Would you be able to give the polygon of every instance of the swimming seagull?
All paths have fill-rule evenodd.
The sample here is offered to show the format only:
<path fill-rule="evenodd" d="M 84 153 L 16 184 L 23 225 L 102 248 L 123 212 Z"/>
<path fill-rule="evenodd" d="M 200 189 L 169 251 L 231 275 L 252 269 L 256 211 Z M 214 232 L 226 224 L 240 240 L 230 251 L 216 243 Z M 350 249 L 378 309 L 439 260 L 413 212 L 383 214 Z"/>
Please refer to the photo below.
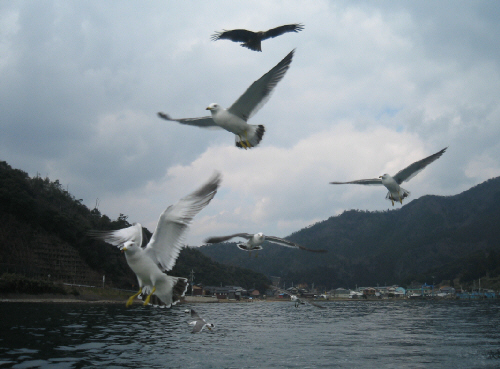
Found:
<path fill-rule="evenodd" d="M 159 112 L 158 116 L 166 120 L 180 122 L 178 123 L 206 128 L 222 128 L 234 134 L 237 147 L 246 149 L 257 146 L 261 141 L 266 128 L 262 125 L 251 125 L 246 122 L 269 100 L 272 91 L 278 83 L 284 76 L 290 65 L 294 54 L 295 48 L 281 61 L 273 68 L 250 86 L 229 109 L 225 109 L 216 103 L 211 104 L 205 109 L 211 111 L 211 116 L 207 116 L 198 118 L 191 118 L 173 119 L 167 114 Z"/>
<path fill-rule="evenodd" d="M 224 30 L 221 32 L 217 32 L 210 37 L 213 42 L 222 39 L 227 39 L 236 42 L 244 42 L 240 46 L 256 51 L 261 52 L 261 41 L 279 36 L 288 32 L 293 32 L 297 33 L 305 28 L 302 24 L 288 24 L 264 31 L 253 32 L 245 29 Z"/>
<path fill-rule="evenodd" d="M 248 241 L 245 243 L 238 243 L 237 247 L 242 250 L 251 252 L 253 250 L 261 250 L 263 246 L 261 246 L 264 241 L 268 241 L 282 246 L 299 249 L 311 252 L 322 253 L 328 252 L 325 250 L 310 249 L 281 238 L 273 236 L 266 236 L 262 233 L 251 234 L 245 233 L 237 233 L 231 235 L 219 237 L 210 237 L 203 242 L 208 243 L 220 243 L 231 239 L 236 237 L 240 237 L 245 239 Z"/>
<path fill-rule="evenodd" d="M 213 327 L 214 329 L 214 324 L 206 322 L 203 318 L 200 317 L 198 313 L 196 313 L 192 308 L 191 310 L 191 318 L 195 319 L 195 320 L 188 323 L 189 325 L 194 327 L 193 328 L 192 333 L 197 333 L 201 332 L 206 326 L 210 331 Z"/>
<path fill-rule="evenodd" d="M 326 309 L 326 307 L 322 305 L 318 304 L 314 302 L 310 299 L 305 299 L 307 298 L 302 299 L 293 294 L 290 294 L 290 292 L 280 289 L 275 287 L 275 290 L 283 294 L 286 294 L 290 296 L 290 300 L 295 303 L 293 304 L 296 308 L 300 305 L 304 305 L 306 303 L 321 309 Z"/>
<path fill-rule="evenodd" d="M 145 248 L 141 248 L 143 235 L 141 224 L 137 223 L 128 228 L 112 231 L 90 231 L 89 235 L 102 239 L 106 242 L 118 247 L 124 251 L 127 262 L 136 275 L 140 287 L 139 291 L 128 299 L 126 306 L 130 306 L 138 295 L 142 293 L 147 294 L 144 305 L 149 304 L 152 294 L 156 295 L 167 307 L 175 305 L 185 293 L 187 289 L 187 278 L 169 276 L 163 272 L 172 269 L 182 247 L 186 232 L 194 216 L 207 206 L 216 193 L 221 181 L 221 175 L 216 172 L 206 183 L 197 190 L 181 199 L 174 205 L 169 206 L 160 216 L 157 226 L 149 242 Z"/>
<path fill-rule="evenodd" d="M 410 192 L 400 186 L 403 182 L 407 182 L 420 172 L 428 165 L 436 160 L 446 151 L 447 147 L 438 152 L 412 164 L 401 170 L 395 175 L 391 177 L 389 174 L 384 174 L 378 178 L 370 179 L 364 179 L 347 182 L 330 182 L 330 184 L 351 184 L 374 185 L 384 185 L 389 191 L 386 196 L 386 199 L 390 200 L 394 207 L 394 201 L 399 201 L 402 205 L 402 200 L 410 195 Z"/>

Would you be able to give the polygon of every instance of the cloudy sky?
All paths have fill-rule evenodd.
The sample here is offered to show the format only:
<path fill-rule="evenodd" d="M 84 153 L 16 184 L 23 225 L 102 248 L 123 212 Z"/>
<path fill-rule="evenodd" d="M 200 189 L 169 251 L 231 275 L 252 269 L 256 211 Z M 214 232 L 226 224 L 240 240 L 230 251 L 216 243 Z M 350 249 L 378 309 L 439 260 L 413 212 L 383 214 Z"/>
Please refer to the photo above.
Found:
<path fill-rule="evenodd" d="M 100 211 L 114 219 L 121 213 L 153 230 L 160 212 L 202 184 L 216 169 L 224 174 L 221 189 L 209 206 L 198 215 L 188 237 L 189 244 L 200 244 L 205 237 L 236 232 L 263 232 L 281 237 L 348 209 L 377 210 L 392 209 L 384 187 L 347 185 L 335 187 L 328 182 L 377 177 L 386 172 L 393 174 L 413 162 L 449 146 L 448 152 L 403 186 L 411 192 L 410 201 L 426 194 L 453 195 L 500 174 L 500 2 L 494 1 L 242 1 L 4 1 L 0 2 L 0 159 L 30 174 L 59 180 L 74 196 L 92 209 L 98 200 Z M 233 135 L 225 131 L 205 130 L 158 119 L 158 110 L 177 118 L 207 116 L 206 107 L 214 101 L 227 108 L 253 83 L 296 47 L 292 65 L 266 105 L 249 122 L 267 126 L 264 137 L 259 147 L 247 151 L 235 148 Z M 227 40 L 209 41 L 215 30 L 242 28 L 263 31 L 286 23 L 304 23 L 305 30 L 262 42 L 263 53 L 253 52 Z"/>

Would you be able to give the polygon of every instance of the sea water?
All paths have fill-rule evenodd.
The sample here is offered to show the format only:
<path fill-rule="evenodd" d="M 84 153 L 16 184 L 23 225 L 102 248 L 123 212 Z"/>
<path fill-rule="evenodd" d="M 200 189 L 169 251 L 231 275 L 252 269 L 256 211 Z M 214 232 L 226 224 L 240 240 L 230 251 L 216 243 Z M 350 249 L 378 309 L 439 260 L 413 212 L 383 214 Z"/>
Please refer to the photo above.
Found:
<path fill-rule="evenodd" d="M 296 307 L 290 302 L 217 303 L 213 304 L 185 304 L 166 309 L 137 305 L 126 309 L 125 304 L 49 303 L 0 303 L 0 368 L 275 368 L 500 368 L 500 301 L 406 301 L 352 301 L 322 302 L 326 309 L 320 309 L 308 304 Z M 188 322 L 192 319 L 183 311 L 192 308 L 208 321 L 215 324 L 215 328 L 193 335 Z"/>

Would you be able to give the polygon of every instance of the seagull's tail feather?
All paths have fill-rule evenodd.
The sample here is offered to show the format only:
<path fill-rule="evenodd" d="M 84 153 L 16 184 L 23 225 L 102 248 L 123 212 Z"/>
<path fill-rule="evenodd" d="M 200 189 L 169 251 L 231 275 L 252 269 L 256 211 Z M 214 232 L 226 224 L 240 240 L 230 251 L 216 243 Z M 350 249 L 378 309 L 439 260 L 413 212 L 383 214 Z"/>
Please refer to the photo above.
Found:
<path fill-rule="evenodd" d="M 246 251 L 261 250 L 262 248 L 262 246 L 254 246 L 250 249 L 248 245 L 245 243 L 240 243 L 236 245 L 239 249 Z"/>
<path fill-rule="evenodd" d="M 397 199 L 393 197 L 390 191 L 387 193 L 386 198 L 388 200 L 397 202 L 406 198 L 410 196 L 410 192 L 407 190 L 401 187 L 400 188 L 400 193 L 399 191 L 400 197 L 400 199 Z"/>
<path fill-rule="evenodd" d="M 236 142 L 236 146 L 240 148 L 248 148 L 254 147 L 258 145 L 262 139 L 265 132 L 265 127 L 262 125 L 249 125 L 249 128 L 247 132 L 246 137 L 241 137 L 237 135 L 235 137 Z M 251 145 L 248 147 L 248 142 Z"/>
<path fill-rule="evenodd" d="M 185 278 L 165 275 L 165 279 L 161 282 L 157 282 L 155 286 L 156 290 L 154 293 L 166 306 L 168 308 L 178 303 L 185 294 L 187 290 L 188 280 Z"/>
<path fill-rule="evenodd" d="M 261 52 L 261 41 L 257 39 L 258 40 L 250 40 L 240 45 L 241 46 L 249 49 L 255 51 Z"/>

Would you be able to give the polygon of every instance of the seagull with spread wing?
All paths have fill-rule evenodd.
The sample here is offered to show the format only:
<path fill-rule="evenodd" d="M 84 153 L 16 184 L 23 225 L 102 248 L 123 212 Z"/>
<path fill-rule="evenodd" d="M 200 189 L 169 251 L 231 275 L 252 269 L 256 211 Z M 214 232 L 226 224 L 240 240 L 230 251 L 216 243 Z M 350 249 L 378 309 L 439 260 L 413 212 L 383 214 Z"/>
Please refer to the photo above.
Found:
<path fill-rule="evenodd" d="M 248 241 L 245 243 L 238 243 L 237 247 L 242 250 L 251 252 L 253 250 L 261 250 L 263 246 L 261 246 L 264 241 L 268 241 L 279 245 L 291 248 L 299 249 L 311 252 L 322 253 L 328 252 L 326 250 L 322 250 L 310 249 L 281 238 L 273 236 L 266 236 L 262 233 L 251 234 L 245 233 L 237 233 L 231 235 L 219 237 L 210 237 L 203 242 L 208 243 L 220 243 L 231 239 L 236 237 L 240 237 L 245 239 Z"/>
<path fill-rule="evenodd" d="M 295 51 L 293 49 L 286 57 L 273 68 L 250 86 L 229 109 L 225 109 L 216 103 L 211 104 L 205 109 L 211 111 L 211 116 L 207 116 L 198 118 L 191 118 L 173 119 L 167 114 L 159 112 L 158 116 L 166 120 L 180 122 L 178 123 L 206 128 L 221 128 L 235 134 L 236 146 L 245 149 L 257 146 L 261 141 L 266 128 L 262 125 L 251 125 L 246 122 L 267 102 L 270 97 L 271 93 L 278 83 L 284 76 L 290 65 Z"/>
<path fill-rule="evenodd" d="M 306 303 L 321 309 L 326 309 L 326 307 L 322 305 L 316 303 L 310 299 L 306 298 L 300 298 L 296 295 L 290 293 L 290 292 L 274 287 L 274 289 L 280 293 L 289 295 L 292 302 L 294 302 L 294 306 L 297 307 L 300 305 L 304 305 Z"/>
<path fill-rule="evenodd" d="M 364 179 L 347 182 L 330 182 L 330 184 L 351 184 L 374 185 L 383 185 L 389 190 L 385 198 L 391 201 L 394 207 L 394 201 L 399 201 L 402 205 L 402 200 L 410 195 L 410 192 L 400 186 L 402 183 L 410 180 L 427 166 L 439 158 L 446 151 L 447 147 L 438 152 L 414 163 L 399 171 L 396 175 L 392 176 L 388 174 L 384 174 L 378 178 L 370 179 Z"/>
<path fill-rule="evenodd" d="M 217 32 L 210 37 L 213 42 L 222 39 L 226 39 L 235 42 L 243 42 L 240 46 L 245 47 L 251 50 L 261 52 L 261 41 L 279 36 L 288 32 L 293 32 L 297 33 L 305 28 L 302 24 L 290 24 L 281 26 L 265 31 L 261 31 L 255 32 L 244 29 L 224 30 L 221 32 Z"/>
<path fill-rule="evenodd" d="M 198 313 L 197 313 L 192 309 L 190 310 L 191 316 L 191 318 L 196 319 L 188 323 L 189 325 L 194 327 L 193 328 L 192 333 L 197 333 L 201 332 L 206 326 L 210 331 L 213 327 L 214 329 L 214 324 L 208 322 L 204 319 L 200 317 Z"/>
<path fill-rule="evenodd" d="M 160 216 L 156 229 L 146 247 L 142 248 L 143 233 L 141 224 L 137 223 L 128 228 L 112 231 L 93 231 L 88 233 L 92 236 L 99 238 L 123 250 L 128 264 L 136 275 L 140 287 L 139 291 L 128 299 L 126 306 L 130 306 L 139 294 L 147 294 L 144 305 L 149 304 L 151 296 L 155 295 L 168 307 L 176 304 L 185 293 L 187 288 L 187 278 L 169 276 L 164 271 L 172 270 L 183 244 L 186 233 L 194 216 L 207 206 L 216 193 L 221 181 L 220 173 L 215 173 L 203 186 L 180 200 L 174 205 L 169 206 Z"/>

